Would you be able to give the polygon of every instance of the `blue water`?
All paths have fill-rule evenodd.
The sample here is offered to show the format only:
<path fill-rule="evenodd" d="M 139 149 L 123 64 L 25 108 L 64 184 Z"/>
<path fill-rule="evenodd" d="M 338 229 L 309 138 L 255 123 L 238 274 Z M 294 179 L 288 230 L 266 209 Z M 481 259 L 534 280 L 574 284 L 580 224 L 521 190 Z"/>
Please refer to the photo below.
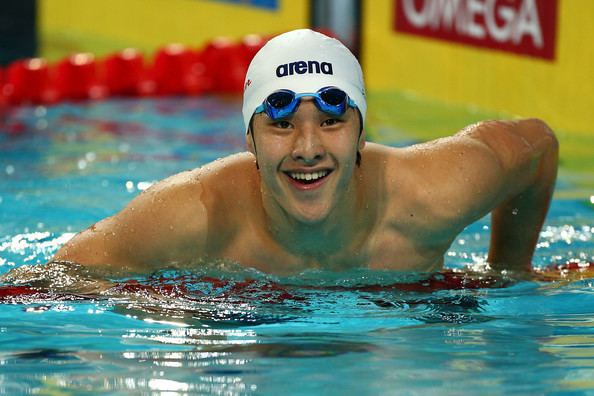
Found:
<path fill-rule="evenodd" d="M 423 289 L 435 275 L 358 270 L 345 273 L 310 271 L 288 277 L 275 277 L 229 263 L 210 263 L 194 270 L 167 270 L 134 279 L 110 279 L 115 285 L 106 292 L 97 292 L 92 286 L 105 278 L 81 268 L 53 265 L 40 272 L 34 264 L 44 264 L 65 240 L 78 231 L 122 208 L 131 198 L 161 178 L 244 149 L 239 100 L 233 98 L 214 97 L 185 99 L 127 100 L 12 109 L 5 117 L 0 140 L 0 274 L 10 273 L 3 286 L 34 287 L 36 292 L 0 298 L 0 394 L 326 394 L 330 395 L 429 394 L 594 394 L 594 272 L 573 272 L 564 276 L 524 280 L 480 274 L 460 275 L 468 288 Z M 535 268 L 572 261 L 594 262 L 594 194 L 572 193 L 572 184 L 562 178 L 534 258 Z M 481 269 L 488 246 L 488 218 L 469 226 L 454 243 L 446 257 L 446 266 L 454 270 L 468 266 Z M 411 141 L 410 136 L 400 136 L 396 129 L 390 141 Z"/>

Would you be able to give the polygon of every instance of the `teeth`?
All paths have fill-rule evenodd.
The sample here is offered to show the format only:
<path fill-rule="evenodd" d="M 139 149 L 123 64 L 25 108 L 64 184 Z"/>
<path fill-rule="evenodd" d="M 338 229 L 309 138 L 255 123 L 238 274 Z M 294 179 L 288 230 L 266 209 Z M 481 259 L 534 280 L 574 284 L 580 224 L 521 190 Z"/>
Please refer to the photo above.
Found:
<path fill-rule="evenodd" d="M 294 172 L 290 172 L 290 176 L 294 179 L 299 180 L 305 180 L 307 181 L 316 180 L 325 176 L 330 172 L 326 170 L 323 171 L 314 172 L 310 173 Z"/>

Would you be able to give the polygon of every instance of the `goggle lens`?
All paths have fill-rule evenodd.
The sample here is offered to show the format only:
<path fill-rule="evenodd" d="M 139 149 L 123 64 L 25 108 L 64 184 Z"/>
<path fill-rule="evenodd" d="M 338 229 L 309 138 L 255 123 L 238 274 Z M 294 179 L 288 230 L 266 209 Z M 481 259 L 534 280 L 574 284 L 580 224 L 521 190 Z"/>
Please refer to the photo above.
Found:
<path fill-rule="evenodd" d="M 324 91 L 319 92 L 320 98 L 324 102 L 328 104 L 333 106 L 337 106 L 345 104 L 345 99 L 347 98 L 347 94 L 343 91 L 335 88 L 331 88 Z"/>
<path fill-rule="evenodd" d="M 291 91 L 278 91 L 273 93 L 266 98 L 266 103 L 276 109 L 281 109 L 290 105 L 295 98 L 295 94 Z"/>

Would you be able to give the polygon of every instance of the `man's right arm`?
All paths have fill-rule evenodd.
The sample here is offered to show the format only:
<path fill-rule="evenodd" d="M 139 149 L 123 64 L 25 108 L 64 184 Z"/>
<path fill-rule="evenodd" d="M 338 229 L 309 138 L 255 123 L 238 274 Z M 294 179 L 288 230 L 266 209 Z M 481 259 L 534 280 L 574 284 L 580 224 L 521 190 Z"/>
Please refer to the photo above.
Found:
<path fill-rule="evenodd" d="M 138 196 L 124 209 L 115 215 L 101 221 L 81 232 L 69 241 L 57 252 L 52 261 L 69 261 L 88 266 L 100 266 L 109 271 L 143 271 L 178 263 L 185 264 L 200 258 L 205 252 L 208 220 L 207 211 L 202 200 L 202 186 L 198 179 L 197 171 L 175 175 L 156 184 Z"/>

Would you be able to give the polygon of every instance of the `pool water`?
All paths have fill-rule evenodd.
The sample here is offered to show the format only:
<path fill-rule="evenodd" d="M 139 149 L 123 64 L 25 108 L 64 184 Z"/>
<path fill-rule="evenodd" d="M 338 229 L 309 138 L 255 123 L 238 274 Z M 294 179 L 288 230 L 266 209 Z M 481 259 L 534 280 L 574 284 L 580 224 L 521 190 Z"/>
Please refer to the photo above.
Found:
<path fill-rule="evenodd" d="M 480 271 L 488 248 L 488 217 L 468 227 L 453 244 L 445 259 L 448 270 L 441 275 L 360 270 L 346 272 L 310 271 L 286 277 L 271 276 L 227 262 L 213 262 L 196 269 L 165 269 L 143 277 L 115 279 L 105 293 L 93 288 L 105 276 L 74 266 L 55 264 L 39 269 L 63 243 L 78 231 L 122 208 L 130 199 L 159 179 L 243 149 L 244 139 L 238 98 L 207 97 L 105 101 L 12 109 L 5 116 L 0 139 L 0 274 L 6 275 L 0 289 L 0 394 L 274 394 L 374 395 L 379 394 L 594 394 L 594 272 L 588 270 L 563 272 L 552 270 L 530 279 L 454 271 L 468 266 Z M 533 261 L 537 269 L 570 261 L 585 264 L 594 260 L 594 194 L 562 194 L 574 188 L 568 180 L 561 179 Z M 404 144 L 415 140 L 395 127 L 386 139 L 391 144 Z"/>

